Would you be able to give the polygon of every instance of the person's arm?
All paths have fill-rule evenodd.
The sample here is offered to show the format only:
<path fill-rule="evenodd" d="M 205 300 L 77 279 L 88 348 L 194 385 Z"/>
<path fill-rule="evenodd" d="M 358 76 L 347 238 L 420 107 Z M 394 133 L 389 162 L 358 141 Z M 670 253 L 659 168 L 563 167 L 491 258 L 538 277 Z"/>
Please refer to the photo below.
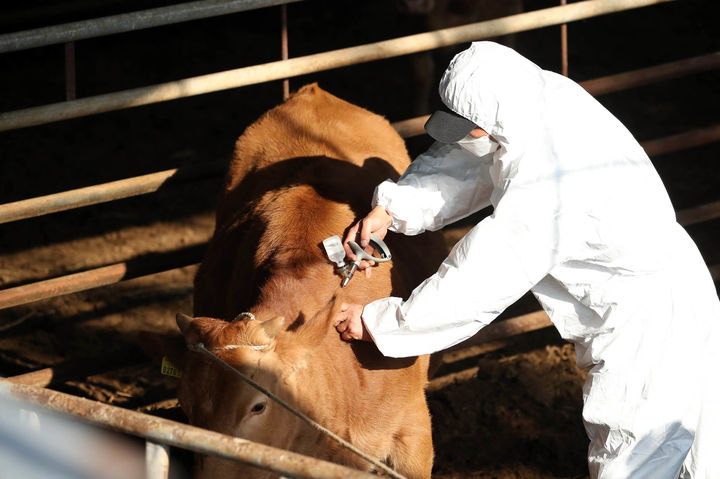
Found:
<path fill-rule="evenodd" d="M 430 353 L 447 348 L 473 336 L 544 277 L 562 259 L 557 256 L 558 234 L 555 218 L 556 206 L 552 201 L 552 191 L 539 192 L 520 187 L 513 192 L 506 192 L 493 216 L 484 219 L 458 243 L 436 273 L 415 289 L 407 301 L 393 297 L 377 300 L 365 306 L 362 312 L 363 324 L 384 356 L 403 357 Z"/>
<path fill-rule="evenodd" d="M 372 202 L 373 208 L 368 215 L 350 228 L 344 239 L 344 248 L 349 258 L 354 261 L 356 257 L 346 242 L 357 239 L 363 248 L 367 248 L 371 232 L 383 239 L 389 230 L 410 235 L 419 234 L 426 230 L 437 230 L 447 224 L 469 215 L 489 205 L 489 200 L 493 187 L 488 168 L 492 162 L 492 155 L 481 158 L 472 155 L 456 144 L 445 144 L 436 142 L 428 150 L 413 161 L 396 183 L 388 179 L 376 188 Z M 371 264 L 363 260 L 358 269 L 365 269 Z"/>
<path fill-rule="evenodd" d="M 491 154 L 481 159 L 472 155 L 456 144 L 447 144 L 436 142 L 429 150 L 415 159 L 396 183 L 388 179 L 376 188 L 372 202 L 373 207 L 381 206 L 391 217 L 392 223 L 389 227 L 390 231 L 413 235 L 421 233 L 426 230 L 434 231 L 488 206 L 493 187 L 488 170 L 492 160 Z"/>

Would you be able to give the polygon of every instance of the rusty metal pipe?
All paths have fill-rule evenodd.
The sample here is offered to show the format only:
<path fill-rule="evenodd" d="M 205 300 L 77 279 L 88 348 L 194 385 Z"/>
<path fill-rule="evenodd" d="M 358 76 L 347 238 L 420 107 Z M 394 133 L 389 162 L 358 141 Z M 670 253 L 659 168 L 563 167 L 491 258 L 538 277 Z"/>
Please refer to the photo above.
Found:
<path fill-rule="evenodd" d="M 0 114 L 0 131 L 15 129 L 144 105 L 293 77 L 355 64 L 400 56 L 471 41 L 561 24 L 607 14 L 668 2 L 673 0 L 588 0 L 568 5 L 554 7 L 472 24 L 397 38 L 389 40 L 231 70 L 151 86 L 20 110 Z"/>
<path fill-rule="evenodd" d="M 122 281 L 198 263 L 201 259 L 207 244 L 199 244 L 167 253 L 149 254 L 124 262 L 16 287 L 0 290 L 0 309 L 8 308 L 19 305 L 116 283 Z"/>
<path fill-rule="evenodd" d="M 568 26 L 566 22 L 561 25 L 561 71 L 562 75 L 567 77 L 569 73 L 568 66 Z M 559 5 L 567 5 L 567 0 L 561 0 Z"/>
<path fill-rule="evenodd" d="M 681 76 L 720 68 L 720 52 L 715 52 L 710 54 L 699 56 L 618 74 L 585 81 L 580 83 L 591 95 L 599 95 L 627 89 L 667 79 L 671 79 Z"/>
<path fill-rule="evenodd" d="M 282 4 L 281 9 L 281 59 L 286 61 L 289 57 L 288 36 L 287 7 L 287 5 Z M 287 78 L 283 80 L 283 100 L 285 101 L 289 98 L 290 92 L 289 79 Z"/>
<path fill-rule="evenodd" d="M 720 201 L 706 204 L 690 208 L 677 212 L 676 216 L 677 222 L 685 226 L 686 226 L 718 218 L 720 218 Z"/>
<path fill-rule="evenodd" d="M 70 415 L 85 422 L 141 437 L 156 443 L 168 445 L 244 463 L 290 477 L 301 478 L 328 478 L 377 479 L 377 476 L 299 454 L 252 442 L 247 440 L 152 416 L 46 389 L 0 381 L 0 393 L 58 412 Z"/>
<path fill-rule="evenodd" d="M 595 96 L 631 88 L 681 76 L 720 68 L 720 51 L 711 54 L 700 56 L 632 71 L 585 81 L 578 83 L 590 93 Z M 424 134 L 424 124 L 430 116 L 426 115 L 392 123 L 393 126 L 403 138 L 407 138 Z"/>
<path fill-rule="evenodd" d="M 641 143 L 647 154 L 651 157 L 682 150 L 714 142 L 720 140 L 720 125 L 712 126 L 653 140 L 646 141 Z M 398 122 L 392 124 L 402 136 L 406 138 L 420 135 L 425 133 L 424 124 L 429 116 L 422 116 Z"/>
<path fill-rule="evenodd" d="M 549 327 L 553 325 L 546 313 L 542 310 L 500 321 L 496 321 L 485 327 L 472 337 L 454 346 L 442 351 L 442 363 L 451 363 L 491 351 L 503 348 L 511 344 L 511 338 Z M 447 376 L 433 378 L 426 388 L 428 392 L 433 392 L 443 388 L 457 381 L 474 377 L 477 371 L 477 367 L 458 373 L 454 373 Z"/>
<path fill-rule="evenodd" d="M 683 150 L 720 140 L 720 125 L 715 125 L 709 127 L 690 131 L 641 143 L 648 156 L 655 156 Z"/>
<path fill-rule="evenodd" d="M 201 179 L 218 175 L 225 171 L 226 167 L 225 161 L 174 169 L 63 192 L 0 205 L 0 224 L 111 201 L 155 192 L 163 186 L 184 181 Z M 650 157 L 714 142 L 720 139 L 720 125 L 705 128 L 642 143 Z M 401 136 L 406 138 L 424 134 L 424 124 L 430 115 L 426 115 L 393 123 L 392 125 Z"/>
<path fill-rule="evenodd" d="M 657 156 L 698 146 L 714 142 L 720 140 L 720 125 L 712 126 L 653 140 L 646 141 L 641 143 L 648 156 Z M 421 135 L 425 133 L 424 124 L 430 115 L 428 115 L 392 123 L 393 127 L 405 138 Z"/>
<path fill-rule="evenodd" d="M 544 311 L 538 311 L 501 321 L 494 322 L 480 330 L 476 335 L 466 341 L 444 351 L 448 352 L 474 345 L 511 337 L 552 326 L 552 322 Z"/>
<path fill-rule="evenodd" d="M 0 224 L 67 210 L 145 194 L 154 192 L 167 185 L 189 180 L 195 180 L 219 175 L 224 172 L 227 166 L 227 162 L 213 162 L 168 170 L 68 191 L 0 205 Z"/>
<path fill-rule="evenodd" d="M 126 262 L 16 287 L 0 290 L 0 310 L 44 299 L 113 284 L 124 280 L 146 275 L 154 274 L 197 263 L 201 260 L 206 244 L 200 244 L 177 252 L 155 255 L 154 261 L 144 262 L 145 258 L 139 258 Z M 681 211 L 676 214 L 681 224 L 689 219 L 691 224 L 720 217 L 720 208 L 717 204 L 713 203 Z"/>
<path fill-rule="evenodd" d="M 301 0 L 202 0 L 192 2 L 92 19 L 0 35 L 0 53 L 15 51 L 61 43 L 138 30 L 234 13 L 299 1 Z"/>
<path fill-rule="evenodd" d="M 402 138 L 408 138 L 425 134 L 424 126 L 430 115 L 426 115 L 395 122 L 391 124 Z"/>
<path fill-rule="evenodd" d="M 448 356 L 443 362 L 451 362 L 457 360 L 453 356 L 458 354 L 459 350 L 471 348 L 480 345 L 510 338 L 553 326 L 553 324 L 548 316 L 543 310 L 538 311 L 518 316 L 504 320 L 494 322 L 482 329 L 474 336 L 465 341 L 443 351 L 443 354 Z M 720 265 L 709 266 L 709 270 L 714 281 L 720 281 Z M 433 390 L 432 386 L 429 390 Z"/>
<path fill-rule="evenodd" d="M 167 254 L 165 260 L 145 265 L 140 259 L 121 263 L 18 287 L 0 290 L 0 309 L 7 308 L 43 299 L 116 283 L 123 280 L 164 271 L 170 269 L 196 263 L 201 260 L 201 252 L 205 245 L 198 245 L 191 248 L 192 252 L 179 252 L 178 262 L 174 263 Z M 720 139 L 720 125 L 642 143 L 649 155 L 657 155 L 707 143 Z M 686 221 L 691 221 L 691 224 L 720 217 L 720 210 L 715 203 L 677 212 L 678 221 L 682 224 Z M 396 128 L 404 133 L 420 124 L 425 116 L 395 124 Z M 158 178 L 163 179 L 168 172 L 160 172 Z M 0 206 L 0 219 L 3 211 L 4 206 Z"/>
<path fill-rule="evenodd" d="M 104 372 L 134 365 L 143 365 L 147 364 L 138 354 L 134 354 L 130 351 L 124 351 L 122 356 L 117 354 L 110 357 L 105 356 L 98 358 L 87 358 L 58 364 L 26 373 L 4 378 L 4 379 L 15 383 L 39 387 L 46 387 L 52 384 L 62 382 L 73 379 L 82 378 Z"/>

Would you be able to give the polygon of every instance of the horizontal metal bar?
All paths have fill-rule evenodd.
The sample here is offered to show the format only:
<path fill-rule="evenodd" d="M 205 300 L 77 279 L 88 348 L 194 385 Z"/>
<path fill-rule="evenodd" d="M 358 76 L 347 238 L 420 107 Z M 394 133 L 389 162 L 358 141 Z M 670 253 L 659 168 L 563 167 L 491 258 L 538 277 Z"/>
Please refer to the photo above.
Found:
<path fill-rule="evenodd" d="M 110 357 L 104 356 L 97 358 L 77 360 L 63 363 L 26 373 L 4 378 L 15 383 L 39 387 L 46 387 L 52 384 L 60 383 L 69 380 L 87 377 L 96 374 L 129 366 L 143 364 L 142 360 L 137 354 L 133 354 L 125 351 L 123 357 L 116 354 Z"/>
<path fill-rule="evenodd" d="M 699 129 L 649 141 L 643 142 L 642 145 L 648 156 L 657 156 L 673 152 L 687 149 L 717 141 L 720 139 L 720 125 L 716 125 L 705 128 Z"/>
<path fill-rule="evenodd" d="M 392 123 L 393 126 L 401 137 L 408 138 L 425 134 L 424 126 L 430 115 L 424 115 L 417 117 L 408 119 Z"/>
<path fill-rule="evenodd" d="M 652 157 L 683 150 L 715 142 L 720 140 L 720 125 L 714 125 L 709 127 L 699 129 L 653 140 L 646 141 L 641 143 L 647 154 Z M 423 116 L 406 120 L 393 124 L 397 130 L 402 132 L 402 136 L 406 138 L 425 134 L 424 124 L 429 116 Z"/>
<path fill-rule="evenodd" d="M 152 255 L 148 258 L 138 258 L 130 261 L 38 282 L 6 289 L 0 291 L 0 310 L 40 300 L 104 286 L 140 276 L 154 274 L 196 263 L 201 260 L 206 244 L 200 244 L 176 252 Z M 686 221 L 693 221 L 690 224 L 713 219 L 720 217 L 720 207 L 713 203 L 677 212 L 678 221 L 684 225 Z"/>
<path fill-rule="evenodd" d="M 653 140 L 646 141 L 641 143 L 647 154 L 652 157 L 703 145 L 715 142 L 720 140 L 720 125 L 714 125 L 712 126 Z M 393 124 L 406 138 L 425 134 L 424 124 L 429 116 L 423 116 L 406 120 Z"/>
<path fill-rule="evenodd" d="M 185 181 L 211 177 L 223 173 L 227 167 L 227 162 L 213 162 L 179 168 L 63 192 L 0 205 L 0 224 L 67 210 L 145 194 L 153 192 L 164 186 Z M 717 141 L 720 137 L 720 124 L 706 128 L 646 142 L 642 144 L 650 156 L 658 155 Z M 425 115 L 391 124 L 403 138 L 424 134 L 424 124 L 429 116 Z"/>
<path fill-rule="evenodd" d="M 196 263 L 200 261 L 206 245 L 202 244 L 183 250 L 178 253 L 166 254 L 160 262 L 156 260 L 145 263 L 140 259 L 134 260 L 105 267 L 11 288 L 0 290 L 0 310 L 40 300 L 108 285 L 136 277 L 158 273 Z M 691 224 L 720 217 L 720 208 L 715 204 L 710 204 L 715 206 L 706 208 L 702 206 L 678 212 L 677 216 L 680 223 L 685 225 L 686 218 L 694 218 Z M 697 219 L 698 214 L 693 212 L 702 210 L 702 219 Z"/>
<path fill-rule="evenodd" d="M 452 362 L 464 358 L 461 350 L 476 347 L 483 344 L 510 338 L 553 326 L 553 324 L 546 312 L 541 310 L 500 321 L 496 321 L 480 330 L 476 335 L 463 342 L 458 344 L 443 351 L 443 354 L 449 356 L 443 359 L 444 362 Z M 714 282 L 720 281 L 720 264 L 708 267 Z M 437 378 L 428 390 L 432 391 L 445 386 L 447 382 L 441 378 Z M 453 357 L 459 355 L 463 357 Z M 476 351 L 475 355 L 480 353 Z"/>
<path fill-rule="evenodd" d="M 442 363 L 451 363 L 505 347 L 512 343 L 507 339 L 553 326 L 548 316 L 543 310 L 530 313 L 500 321 L 495 321 L 482 329 L 474 336 L 461 343 L 442 351 Z M 468 380 L 476 376 L 478 368 L 474 367 L 466 370 L 434 378 L 428 383 L 426 390 L 430 393 L 437 391 L 457 382 Z"/>
<path fill-rule="evenodd" d="M 720 218 L 720 200 L 712 203 L 706 204 L 691 208 L 679 211 L 676 216 L 678 223 L 686 226 L 718 218 Z"/>
<path fill-rule="evenodd" d="M 57 412 L 67 414 L 88 423 L 144 438 L 155 442 L 245 463 L 263 469 L 291 477 L 300 478 L 328 478 L 377 479 L 377 476 L 299 454 L 169 420 L 96 402 L 51 390 L 22 385 L 0 380 L 0 393 Z"/>
<path fill-rule="evenodd" d="M 681 76 L 720 68 L 720 51 L 711 54 L 663 64 L 642 69 L 598 78 L 578 83 L 592 95 L 597 96 Z M 426 115 L 393 123 L 394 127 L 403 138 L 407 138 L 425 134 L 424 125 L 430 115 Z M 697 141 L 702 140 L 701 136 L 697 136 Z M 685 137 L 679 141 L 686 141 Z M 702 133 L 707 136 L 709 132 Z"/>
<path fill-rule="evenodd" d="M 95 37 L 132 31 L 223 15 L 300 1 L 301 0 L 201 0 L 198 1 L 86 20 L 0 35 L 0 53 L 8 52 L 86 39 Z"/>
<path fill-rule="evenodd" d="M 213 162 L 168 170 L 135 177 L 39 197 L 0 205 L 0 224 L 67 210 L 145 194 L 154 192 L 164 186 L 189 180 L 195 180 L 219 175 L 225 172 L 228 162 Z"/>
<path fill-rule="evenodd" d="M 446 350 L 448 352 L 458 349 L 474 345 L 511 337 L 552 326 L 552 322 L 544 311 L 537 311 L 531 313 L 511 318 L 506 320 L 494 322 L 480 330 L 476 335 L 466 341 Z"/>
<path fill-rule="evenodd" d="M 168 253 L 149 254 L 124 262 L 16 287 L 0 290 L 0 309 L 8 308 L 19 305 L 117 283 L 121 281 L 157 273 L 198 263 L 201 259 L 207 244 L 199 244 Z"/>
<path fill-rule="evenodd" d="M 475 366 L 464 370 L 437 377 L 433 377 L 428 383 L 425 389 L 428 394 L 434 393 L 454 384 L 474 379 L 479 371 L 479 366 Z M 472 354 L 476 356 L 483 353 Z"/>
<path fill-rule="evenodd" d="M 298 76 L 360 63 L 400 56 L 464 42 L 482 39 L 575 21 L 602 15 L 676 0 L 587 0 L 568 5 L 549 8 L 467 25 L 402 37 L 389 40 L 231 70 L 151 86 L 20 110 L 0 114 L 0 131 L 4 131 L 144 105 Z"/>
<path fill-rule="evenodd" d="M 644 85 L 658 81 L 674 78 L 685 75 L 716 69 L 720 67 L 720 52 L 715 52 L 710 54 L 686 59 L 622 73 L 585 81 L 580 83 L 591 95 L 600 95 Z"/>

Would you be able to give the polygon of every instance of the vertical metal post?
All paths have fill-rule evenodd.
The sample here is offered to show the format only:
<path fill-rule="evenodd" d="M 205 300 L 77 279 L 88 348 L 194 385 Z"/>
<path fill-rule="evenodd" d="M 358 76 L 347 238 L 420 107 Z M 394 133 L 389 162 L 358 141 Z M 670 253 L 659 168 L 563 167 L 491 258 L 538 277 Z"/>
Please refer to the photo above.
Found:
<path fill-rule="evenodd" d="M 75 47 L 74 49 L 75 42 L 72 41 L 65 43 L 65 70 L 66 92 L 66 98 L 68 101 L 76 99 L 76 80 L 75 57 Z"/>
<path fill-rule="evenodd" d="M 288 45 L 287 17 L 287 4 L 281 4 L 281 56 L 282 60 L 286 60 L 289 58 Z M 283 100 L 287 100 L 289 96 L 289 79 L 283 79 Z"/>
<path fill-rule="evenodd" d="M 150 441 L 146 441 L 146 479 L 167 479 L 169 471 L 169 446 L 164 444 L 155 443 Z"/>
<path fill-rule="evenodd" d="M 567 33 L 567 23 L 563 23 L 561 26 L 561 62 L 562 74 L 567 77 L 568 75 L 568 49 L 567 40 L 568 42 Z M 560 5 L 565 6 L 568 0 L 560 0 Z"/>

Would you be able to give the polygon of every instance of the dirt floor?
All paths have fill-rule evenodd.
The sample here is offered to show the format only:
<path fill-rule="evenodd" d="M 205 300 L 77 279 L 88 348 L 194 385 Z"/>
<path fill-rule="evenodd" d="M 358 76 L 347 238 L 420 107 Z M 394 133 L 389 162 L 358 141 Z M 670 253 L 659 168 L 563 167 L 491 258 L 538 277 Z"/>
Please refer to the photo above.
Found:
<path fill-rule="evenodd" d="M 580 417 L 585 372 L 575 366 L 573 348 L 549 328 L 486 348 L 482 353 L 448 358 L 428 387 L 436 452 L 434 478 L 552 479 L 585 477 L 587 441 Z M 0 204 L 157 171 L 228 159 L 235 140 L 252 121 L 282 100 L 281 82 L 265 84 L 47 125 L 0 133 Z M 190 266 L 105 287 L 0 311 L 0 376 L 12 376 L 54 365 L 96 365 L 96 371 L 53 384 L 52 388 L 112 404 L 184 420 L 174 403 L 175 380 L 159 373 L 159 366 L 143 354 L 136 339 L 142 332 L 173 333 L 175 312 L 192 312 L 192 280 L 197 266 Z M 202 248 L 212 233 L 214 204 L 222 179 L 218 176 L 162 188 L 153 194 L 0 226 L 0 288 L 8 288 L 119 262 Z M 276 60 L 279 56 L 279 7 L 79 42 L 76 46 L 78 96 L 88 96 Z M 569 27 L 570 78 L 580 81 L 713 52 L 720 48 L 720 34 L 714 22 L 719 12 L 713 3 L 686 0 L 575 23 Z M 716 124 L 720 103 L 720 75 L 714 70 L 598 98 L 643 141 Z M 400 17 L 390 1 L 351 1 L 306 1 L 288 6 L 291 57 L 376 41 L 423 30 L 429 19 Z M 435 95 L 418 100 L 413 74 L 417 64 L 409 57 L 401 57 L 291 79 L 291 89 L 316 81 L 329 92 L 398 121 L 414 116 L 419 104 L 427 104 L 427 112 L 439 105 Z M 0 55 L 0 111 L 9 111 L 64 99 L 63 46 L 52 46 Z M 720 200 L 719 145 L 711 144 L 652 158 L 678 210 Z M 106 0 L 99 2 L 26 2 L 0 6 L 0 33 L 172 3 Z M 545 69 L 559 70 L 559 26 L 515 35 L 507 41 Z M 709 265 L 720 264 L 720 219 L 688 227 Z M 538 309 L 533 298 L 525 297 L 503 314 L 502 319 Z M 454 52 L 446 48 L 430 56 L 439 66 L 432 83 Z M 407 141 L 412 157 L 430 145 L 425 136 Z M 477 216 L 446 232 L 449 244 L 455 241 Z M 556 2 L 526 0 L 526 11 L 553 6 Z M 186 466 L 190 456 L 178 453 L 180 469 Z M 472 15 L 459 8 L 456 16 L 468 22 Z"/>

